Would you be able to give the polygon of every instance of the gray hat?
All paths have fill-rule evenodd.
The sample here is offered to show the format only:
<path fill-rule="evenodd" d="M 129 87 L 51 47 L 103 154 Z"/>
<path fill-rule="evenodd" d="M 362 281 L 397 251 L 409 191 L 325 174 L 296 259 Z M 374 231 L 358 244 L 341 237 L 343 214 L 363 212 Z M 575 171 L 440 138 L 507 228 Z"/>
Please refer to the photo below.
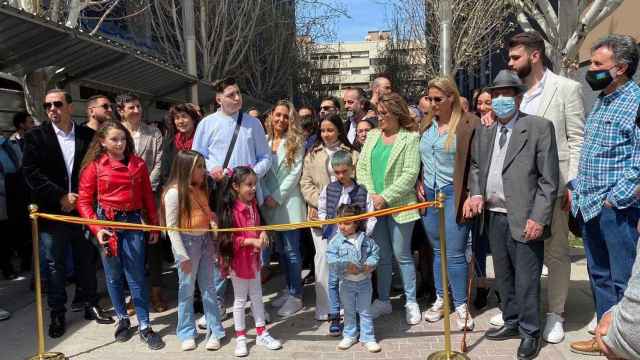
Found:
<path fill-rule="evenodd" d="M 515 89 L 517 94 L 521 94 L 527 90 L 527 87 L 523 83 L 516 73 L 506 69 L 500 71 L 494 80 L 492 86 L 486 89 L 490 91 L 503 88 L 511 88 Z"/>

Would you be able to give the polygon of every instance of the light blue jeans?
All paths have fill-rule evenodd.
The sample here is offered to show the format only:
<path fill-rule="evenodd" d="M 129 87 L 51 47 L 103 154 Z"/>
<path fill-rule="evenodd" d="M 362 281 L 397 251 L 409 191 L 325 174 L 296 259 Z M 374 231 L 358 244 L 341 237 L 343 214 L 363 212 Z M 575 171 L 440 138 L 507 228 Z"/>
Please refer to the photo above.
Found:
<path fill-rule="evenodd" d="M 373 236 L 379 248 L 380 258 L 377 270 L 377 283 L 378 297 L 380 301 L 388 302 L 391 285 L 392 275 L 392 256 L 394 256 L 399 266 L 405 292 L 406 302 L 416 302 L 416 277 L 414 261 L 411 250 L 411 241 L 414 222 L 399 224 L 390 216 L 386 216 L 378 218 L 374 229 Z"/>
<path fill-rule="evenodd" d="M 187 274 L 178 266 L 179 287 L 178 292 L 178 320 L 176 332 L 180 341 L 196 338 L 197 331 L 194 325 L 193 296 L 194 294 L 196 279 L 200 288 L 207 323 L 208 333 L 207 337 L 214 336 L 219 339 L 225 337 L 225 331 L 221 324 L 216 298 L 216 288 L 214 272 L 216 267 L 214 255 L 214 246 L 209 233 L 201 235 L 193 235 L 180 233 L 183 243 L 192 264 L 192 272 Z"/>
<path fill-rule="evenodd" d="M 360 332 L 359 341 L 362 343 L 371 342 L 375 342 L 374 325 L 370 310 L 372 291 L 371 278 L 360 281 L 354 281 L 343 279 L 340 283 L 340 294 L 344 310 L 344 323 L 343 336 L 355 339 L 358 335 L 357 319 L 356 315 L 359 315 L 360 321 Z"/>

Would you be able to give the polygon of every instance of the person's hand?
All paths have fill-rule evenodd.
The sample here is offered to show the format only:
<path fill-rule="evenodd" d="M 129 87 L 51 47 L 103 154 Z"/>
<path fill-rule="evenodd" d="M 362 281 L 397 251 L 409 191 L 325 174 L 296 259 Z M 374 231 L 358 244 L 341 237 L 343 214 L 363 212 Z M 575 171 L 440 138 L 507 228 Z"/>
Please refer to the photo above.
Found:
<path fill-rule="evenodd" d="M 425 202 L 426 200 L 425 195 L 424 188 L 420 182 L 419 181 L 416 185 L 416 193 L 417 197 L 420 202 Z"/>
<path fill-rule="evenodd" d="M 276 208 L 279 206 L 278 202 L 273 199 L 273 197 L 269 196 L 264 200 L 264 204 L 269 208 Z"/>
<path fill-rule="evenodd" d="M 463 205 L 463 216 L 465 219 L 469 219 L 475 216 L 474 212 L 472 211 L 471 202 L 471 198 L 468 197 L 464 202 Z"/>
<path fill-rule="evenodd" d="M 374 271 L 375 270 L 375 266 L 367 265 L 365 264 L 362 269 L 362 272 L 365 273 L 370 273 Z"/>
<path fill-rule="evenodd" d="M 484 202 L 482 196 L 471 196 L 469 199 L 469 203 L 468 205 L 471 217 L 475 216 L 483 212 Z"/>
<path fill-rule="evenodd" d="M 386 208 L 386 203 L 385 199 L 381 196 L 376 194 L 371 194 L 370 196 L 374 206 L 375 211 L 376 210 L 380 210 Z"/>
<path fill-rule="evenodd" d="M 68 213 L 75 209 L 77 198 L 78 198 L 78 194 L 74 193 L 68 193 L 63 196 L 60 200 L 61 207 L 62 211 Z"/>
<path fill-rule="evenodd" d="M 528 219 L 524 230 L 524 239 L 527 241 L 535 240 L 541 236 L 543 232 L 544 226 L 530 219 Z"/>
<path fill-rule="evenodd" d="M 96 235 L 97 240 L 100 245 L 103 246 L 107 244 L 109 239 L 113 234 L 111 231 L 104 229 L 100 229 Z"/>
<path fill-rule="evenodd" d="M 571 204 L 572 194 L 571 190 L 567 189 L 565 195 L 564 199 L 562 201 L 562 210 L 566 212 L 570 211 L 571 207 Z"/>
<path fill-rule="evenodd" d="M 224 175 L 224 173 L 222 167 L 214 167 L 211 172 L 210 174 L 213 179 L 217 182 L 221 181 L 223 179 Z"/>
<path fill-rule="evenodd" d="M 159 234 L 157 231 L 153 231 L 149 234 L 149 238 L 147 242 L 147 243 L 151 245 L 158 243 L 159 239 Z"/>
<path fill-rule="evenodd" d="M 600 320 L 596 328 L 595 333 L 595 338 L 601 350 L 606 357 L 611 360 L 620 358 L 605 344 L 603 337 L 607 335 L 609 329 L 612 321 L 612 316 L 611 312 L 606 312 Z"/>
<path fill-rule="evenodd" d="M 607 208 L 613 208 L 613 206 L 609 201 L 605 199 L 604 203 L 604 207 Z"/>
<path fill-rule="evenodd" d="M 492 111 L 490 111 L 481 117 L 481 123 L 486 127 L 490 127 L 495 121 L 495 113 Z"/>
<path fill-rule="evenodd" d="M 317 209 L 313 207 L 309 207 L 308 210 L 308 219 L 311 220 L 318 220 L 318 213 Z"/>
<path fill-rule="evenodd" d="M 185 260 L 181 262 L 180 262 L 179 266 L 181 271 L 186 274 L 191 274 L 192 270 L 192 262 L 189 258 L 189 260 Z"/>
<path fill-rule="evenodd" d="M 349 263 L 347 266 L 346 271 L 347 273 L 352 274 L 359 274 L 360 272 L 360 271 L 356 265 L 352 263 Z"/>
<path fill-rule="evenodd" d="M 260 233 L 259 242 L 260 240 L 260 248 L 264 249 L 265 248 L 269 245 L 269 242 L 270 240 L 268 236 L 267 232 L 264 231 Z"/>

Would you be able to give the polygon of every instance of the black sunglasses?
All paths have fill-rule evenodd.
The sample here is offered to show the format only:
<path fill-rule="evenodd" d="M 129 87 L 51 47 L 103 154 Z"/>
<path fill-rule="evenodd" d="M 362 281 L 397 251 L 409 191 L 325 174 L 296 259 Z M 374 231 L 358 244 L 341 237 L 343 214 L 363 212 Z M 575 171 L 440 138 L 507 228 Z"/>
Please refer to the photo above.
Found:
<path fill-rule="evenodd" d="M 90 107 L 92 108 L 96 108 L 100 107 L 104 109 L 104 110 L 108 110 L 111 109 L 111 104 L 106 104 L 106 103 L 104 104 Z"/>
<path fill-rule="evenodd" d="M 45 110 L 49 110 L 52 106 L 56 108 L 60 108 L 65 104 L 61 101 L 56 101 L 52 102 L 46 102 L 42 105 Z"/>

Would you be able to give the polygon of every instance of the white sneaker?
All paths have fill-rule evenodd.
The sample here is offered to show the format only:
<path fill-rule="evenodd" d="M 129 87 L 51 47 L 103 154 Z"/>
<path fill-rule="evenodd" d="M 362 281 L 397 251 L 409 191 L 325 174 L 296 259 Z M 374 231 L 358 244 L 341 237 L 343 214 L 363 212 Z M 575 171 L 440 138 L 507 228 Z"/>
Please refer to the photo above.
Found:
<path fill-rule="evenodd" d="M 321 314 L 315 313 L 314 319 L 317 321 L 328 321 L 328 314 Z"/>
<path fill-rule="evenodd" d="M 345 336 L 336 347 L 340 350 L 346 350 L 353 346 L 357 341 L 355 338 L 353 338 Z"/>
<path fill-rule="evenodd" d="M 456 321 L 457 327 L 459 331 L 463 331 L 465 328 L 465 319 L 466 321 L 466 330 L 471 331 L 474 329 L 474 321 L 471 315 L 468 311 L 467 304 L 463 304 L 458 306 L 455 311 L 457 315 Z"/>
<path fill-rule="evenodd" d="M 444 315 L 444 299 L 438 296 L 435 301 L 429 309 L 425 312 L 424 317 L 426 321 L 431 322 L 435 322 L 441 320 Z"/>
<path fill-rule="evenodd" d="M 564 320 L 562 316 L 554 313 L 547 313 L 545 326 L 543 332 L 543 338 L 546 342 L 554 344 L 560 343 L 564 338 L 564 333 L 563 324 Z"/>
<path fill-rule="evenodd" d="M 407 302 L 405 305 L 405 310 L 406 312 L 405 317 L 407 324 L 412 325 L 414 325 L 419 324 L 422 319 L 421 313 L 418 304 L 414 302 Z"/>
<path fill-rule="evenodd" d="M 286 300 L 281 306 L 277 313 L 279 316 L 284 317 L 290 316 L 295 314 L 302 309 L 302 300 L 294 296 L 289 296 Z"/>
<path fill-rule="evenodd" d="M 542 266 L 541 276 L 543 277 L 547 277 L 549 274 L 549 268 L 545 265 Z"/>
<path fill-rule="evenodd" d="M 240 336 L 236 338 L 236 346 L 234 351 L 234 355 L 237 357 L 244 357 L 248 355 L 248 352 L 246 344 L 246 337 L 244 336 Z"/>
<path fill-rule="evenodd" d="M 392 314 L 392 307 L 390 302 L 388 301 L 384 302 L 377 299 L 371 304 L 370 310 L 372 318 L 374 319 L 382 315 Z"/>
<path fill-rule="evenodd" d="M 202 330 L 207 330 L 207 323 L 206 318 L 203 314 L 203 316 L 199 318 L 196 322 L 198 328 Z"/>
<path fill-rule="evenodd" d="M 376 342 L 368 342 L 364 344 L 364 345 L 367 350 L 372 353 L 376 353 L 381 351 L 381 349 L 380 345 Z"/>
<path fill-rule="evenodd" d="M 208 350 L 212 351 L 217 350 L 221 348 L 221 344 L 218 338 L 212 334 L 209 338 L 205 346 L 206 350 Z"/>
<path fill-rule="evenodd" d="M 283 305 L 287 300 L 290 296 L 288 292 L 285 291 L 274 299 L 271 303 L 272 306 L 278 308 L 282 307 Z"/>
<path fill-rule="evenodd" d="M 592 335 L 595 335 L 595 330 L 597 326 L 597 316 L 598 315 L 594 314 L 593 318 L 587 327 L 587 331 Z"/>
<path fill-rule="evenodd" d="M 277 350 L 281 348 L 282 346 L 281 342 L 278 340 L 273 338 L 269 333 L 265 331 L 261 334 L 263 335 L 258 335 L 256 338 L 256 344 L 267 348 L 271 350 Z"/>
<path fill-rule="evenodd" d="M 188 339 L 183 341 L 182 340 L 181 347 L 182 351 L 190 351 L 196 349 L 196 344 L 194 340 L 195 339 Z"/>
<path fill-rule="evenodd" d="M 496 327 L 500 327 L 504 326 L 504 322 L 501 311 L 499 311 L 496 315 L 492 316 L 489 321 L 489 324 Z"/>

